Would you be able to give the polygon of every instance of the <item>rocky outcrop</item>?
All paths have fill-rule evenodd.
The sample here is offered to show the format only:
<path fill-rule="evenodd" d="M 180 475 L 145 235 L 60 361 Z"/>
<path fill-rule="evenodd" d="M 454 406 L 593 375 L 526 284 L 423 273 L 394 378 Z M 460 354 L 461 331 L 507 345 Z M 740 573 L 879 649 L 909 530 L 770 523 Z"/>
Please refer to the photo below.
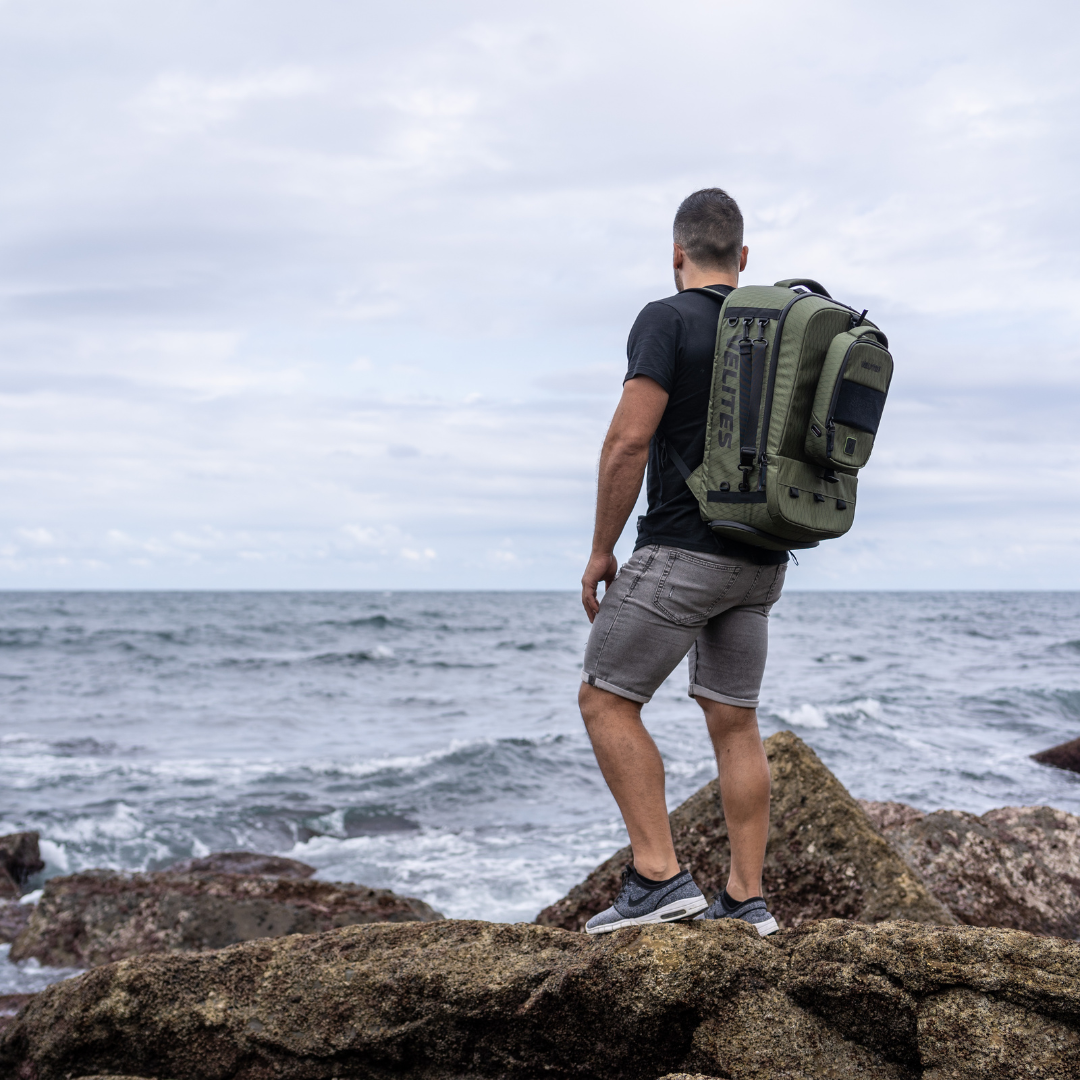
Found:
<path fill-rule="evenodd" d="M 97 1073 L 188 1080 L 267 1080 L 521 1078 L 651 1080 L 674 1071 L 745 1080 L 1024 1080 L 1080 1076 L 1080 944 L 1013 931 L 889 922 L 874 926 L 832 919 L 762 939 L 742 922 L 696 923 L 632 928 L 598 938 L 530 924 L 446 922 L 354 926 L 322 934 L 250 942 L 212 953 L 143 957 L 96 969 L 38 994 L 0 1040 L 0 1075 L 11 1080 L 58 1080 Z"/>
<path fill-rule="evenodd" d="M 780 732 L 764 741 L 772 777 L 771 823 L 763 885 L 771 910 L 782 924 L 793 928 L 808 920 L 831 916 L 868 922 L 900 918 L 929 923 L 950 923 L 955 921 L 881 835 L 857 803 L 808 746 L 791 732 Z M 729 850 L 718 784 L 714 779 L 669 815 L 677 855 L 707 895 L 719 893 L 726 884 Z M 577 930 L 594 914 L 608 906 L 617 894 L 621 869 L 632 857 L 628 846 L 599 866 L 564 898 L 539 913 L 537 923 Z"/>
<path fill-rule="evenodd" d="M 315 868 L 299 861 L 283 857 L 239 850 L 238 852 L 215 852 L 206 857 L 187 859 L 166 867 L 163 872 L 185 874 L 219 874 L 224 873 L 302 879 L 310 878 L 315 872 Z"/>
<path fill-rule="evenodd" d="M 861 804 L 886 837 L 920 875 L 934 894 L 964 923 L 976 926 L 1001 926 L 1075 939 L 1080 937 L 1080 817 L 1048 807 L 1000 808 L 979 816 L 954 809 L 926 813 L 900 803 L 865 803 Z"/>
<path fill-rule="evenodd" d="M 33 906 L 29 904 L 24 904 L 16 900 L 0 900 L 0 944 L 12 943 L 18 935 L 26 927 L 33 912 Z"/>
<path fill-rule="evenodd" d="M 28 924 L 12 946 L 12 960 L 32 958 L 51 966 L 88 967 L 147 953 L 216 949 L 238 942 L 297 933 L 311 933 L 348 925 L 375 922 L 431 921 L 443 917 L 421 900 L 359 885 L 231 874 L 125 874 L 113 871 L 95 870 L 49 880 Z"/>
<path fill-rule="evenodd" d="M 1031 755 L 1033 760 L 1046 764 L 1071 771 L 1080 773 L 1080 737 L 1070 741 Z"/>
<path fill-rule="evenodd" d="M 0 1034 L 13 1023 L 18 1012 L 35 994 L 6 994 L 0 996 Z"/>
<path fill-rule="evenodd" d="M 30 877 L 44 869 L 44 863 L 40 856 L 38 832 L 21 832 L 0 837 L 0 899 L 17 898 L 21 895 L 23 887 Z"/>

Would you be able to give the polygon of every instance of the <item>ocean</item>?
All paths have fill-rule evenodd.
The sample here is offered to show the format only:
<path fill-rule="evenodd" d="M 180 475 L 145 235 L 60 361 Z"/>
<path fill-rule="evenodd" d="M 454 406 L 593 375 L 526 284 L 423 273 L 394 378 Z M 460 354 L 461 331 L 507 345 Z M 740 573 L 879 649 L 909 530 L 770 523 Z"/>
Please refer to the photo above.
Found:
<path fill-rule="evenodd" d="M 386 592 L 0 593 L 0 833 L 37 829 L 47 867 L 40 879 L 94 866 L 147 871 L 215 850 L 248 849 L 286 855 L 313 864 L 321 879 L 359 882 L 421 897 L 449 916 L 528 921 L 627 840 L 614 803 L 603 784 L 575 707 L 587 622 L 575 593 Z M 996 806 L 1046 804 L 1080 814 L 1080 776 L 1038 765 L 1029 754 L 1080 735 L 1080 593 L 830 593 L 789 591 L 772 610 L 770 657 L 759 711 L 763 735 L 789 727 L 810 744 L 855 796 L 982 812 Z M 716 774 L 700 711 L 687 696 L 684 662 L 643 712 L 667 763 L 669 804 L 675 806 Z M 69 973 L 9 964 L 0 948 L 0 993 L 34 989 Z"/>

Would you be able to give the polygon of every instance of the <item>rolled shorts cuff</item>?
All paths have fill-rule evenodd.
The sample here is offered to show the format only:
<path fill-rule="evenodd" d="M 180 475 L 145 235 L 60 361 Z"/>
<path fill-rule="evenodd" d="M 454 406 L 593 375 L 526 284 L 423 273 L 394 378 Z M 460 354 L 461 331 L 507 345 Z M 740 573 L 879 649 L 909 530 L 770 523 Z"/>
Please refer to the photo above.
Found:
<path fill-rule="evenodd" d="M 651 695 L 642 695 L 625 689 L 591 675 L 583 670 L 582 675 L 582 682 L 599 688 L 626 699 L 643 704 L 648 703 L 651 699 Z"/>
<path fill-rule="evenodd" d="M 719 693 L 695 683 L 690 683 L 687 695 L 691 697 L 700 697 L 720 703 L 743 708 L 756 709 L 759 704 L 759 699 L 742 699 Z"/>

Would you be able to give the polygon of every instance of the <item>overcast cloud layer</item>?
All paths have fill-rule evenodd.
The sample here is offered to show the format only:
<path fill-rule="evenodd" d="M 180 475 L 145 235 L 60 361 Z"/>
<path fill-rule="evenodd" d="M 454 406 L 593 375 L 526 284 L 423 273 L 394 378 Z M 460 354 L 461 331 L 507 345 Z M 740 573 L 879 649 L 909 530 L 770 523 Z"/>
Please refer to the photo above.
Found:
<path fill-rule="evenodd" d="M 805 588 L 1074 588 L 1080 585 L 1080 222 L 1077 208 L 1078 12 L 1076 4 L 783 2 L 571 3 L 367 2 L 0 0 L 0 127 L 0 587 L 575 587 L 589 547 L 597 451 L 620 388 L 627 330 L 644 302 L 670 293 L 670 220 L 680 198 L 700 185 L 724 185 L 744 206 L 751 254 L 746 283 L 809 275 L 875 319 L 890 335 L 898 370 L 852 534 L 805 555 L 790 584 Z"/>

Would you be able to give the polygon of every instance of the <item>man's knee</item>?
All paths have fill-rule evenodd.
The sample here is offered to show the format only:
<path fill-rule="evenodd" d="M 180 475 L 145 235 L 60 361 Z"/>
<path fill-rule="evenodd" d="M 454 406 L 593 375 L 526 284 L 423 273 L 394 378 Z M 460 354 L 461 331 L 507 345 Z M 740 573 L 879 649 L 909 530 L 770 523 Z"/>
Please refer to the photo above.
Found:
<path fill-rule="evenodd" d="M 757 716 L 756 709 L 736 706 L 700 697 L 694 698 L 703 709 L 710 732 L 717 733 L 732 733 L 757 728 Z"/>
<path fill-rule="evenodd" d="M 640 717 L 640 704 L 583 681 L 579 689 L 578 701 L 583 721 L 587 729 L 593 724 L 604 719 L 618 718 L 624 715 L 628 718 Z"/>

